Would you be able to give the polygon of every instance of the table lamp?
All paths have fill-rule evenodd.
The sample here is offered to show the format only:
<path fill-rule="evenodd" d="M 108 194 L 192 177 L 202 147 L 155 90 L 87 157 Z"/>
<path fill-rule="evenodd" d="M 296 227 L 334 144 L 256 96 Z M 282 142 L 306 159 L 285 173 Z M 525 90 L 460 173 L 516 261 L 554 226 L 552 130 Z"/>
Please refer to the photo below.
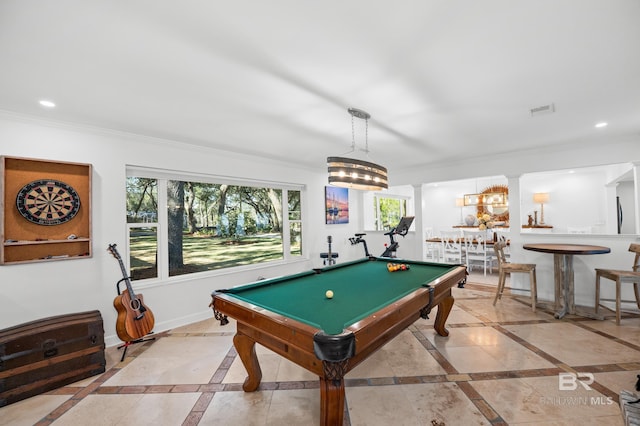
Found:
<path fill-rule="evenodd" d="M 549 201 L 549 194 L 547 193 L 534 193 L 533 197 L 533 201 L 536 203 L 540 203 L 541 207 L 541 211 L 540 222 L 541 225 L 545 224 L 544 219 L 544 214 L 543 205 Z"/>

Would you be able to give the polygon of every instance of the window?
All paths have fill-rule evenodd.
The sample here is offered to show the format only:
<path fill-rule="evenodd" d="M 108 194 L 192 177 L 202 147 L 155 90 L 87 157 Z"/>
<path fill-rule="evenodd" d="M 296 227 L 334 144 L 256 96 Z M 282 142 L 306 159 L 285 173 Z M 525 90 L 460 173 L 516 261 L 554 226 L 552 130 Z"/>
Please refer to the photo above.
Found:
<path fill-rule="evenodd" d="M 156 179 L 131 177 L 127 179 L 127 220 L 129 236 L 129 252 L 130 278 L 137 279 L 154 278 L 158 277 L 157 262 L 158 240 L 158 185 Z"/>
<path fill-rule="evenodd" d="M 302 256 L 302 222 L 300 202 L 301 195 L 301 191 L 290 191 L 287 192 L 289 225 L 290 241 L 290 254 Z"/>
<path fill-rule="evenodd" d="M 383 196 L 377 195 L 373 197 L 374 207 L 374 218 L 375 230 L 384 231 L 390 230 L 398 224 L 401 218 L 407 215 L 407 198 L 396 196 Z"/>
<path fill-rule="evenodd" d="M 415 216 L 415 202 L 414 198 L 415 188 L 411 185 L 405 185 L 401 186 L 390 187 L 388 191 L 381 192 L 367 191 L 362 194 L 364 231 L 387 231 L 397 226 L 403 216 Z"/>
<path fill-rule="evenodd" d="M 143 171 L 129 170 L 127 180 L 127 218 L 129 233 L 129 247 L 130 275 L 133 280 L 171 277 L 226 268 L 283 260 L 288 260 L 302 255 L 302 231 L 301 190 L 271 184 L 226 182 L 211 182 L 209 177 L 173 176 L 160 172 L 152 173 Z"/>

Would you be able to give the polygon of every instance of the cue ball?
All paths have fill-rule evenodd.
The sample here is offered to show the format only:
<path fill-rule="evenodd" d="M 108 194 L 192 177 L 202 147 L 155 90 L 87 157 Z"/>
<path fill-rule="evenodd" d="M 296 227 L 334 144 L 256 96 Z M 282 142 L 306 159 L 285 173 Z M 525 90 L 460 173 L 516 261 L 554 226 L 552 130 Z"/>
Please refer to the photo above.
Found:
<path fill-rule="evenodd" d="M 326 298 L 330 299 L 334 297 L 333 291 L 329 290 L 327 290 L 325 294 L 326 296 Z"/>

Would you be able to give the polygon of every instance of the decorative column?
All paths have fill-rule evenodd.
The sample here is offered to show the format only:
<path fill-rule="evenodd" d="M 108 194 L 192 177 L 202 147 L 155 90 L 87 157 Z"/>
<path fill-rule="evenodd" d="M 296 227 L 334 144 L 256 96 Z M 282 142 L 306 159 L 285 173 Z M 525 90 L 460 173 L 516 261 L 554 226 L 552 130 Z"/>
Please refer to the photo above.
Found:
<path fill-rule="evenodd" d="M 425 253 L 423 252 L 425 248 L 423 221 L 423 207 L 422 184 L 413 184 L 414 194 L 414 204 L 415 217 L 414 221 L 416 233 L 416 238 L 414 244 L 414 248 L 417 259 L 424 259 Z"/>
<path fill-rule="evenodd" d="M 522 228 L 523 221 L 521 213 L 520 178 L 521 175 L 514 175 L 512 176 L 507 176 L 509 194 L 509 219 L 511 238 L 513 239 L 515 234 L 519 235 Z"/>
<path fill-rule="evenodd" d="M 510 242 L 510 251 L 512 257 L 521 258 L 523 250 L 522 248 L 523 242 L 521 234 L 523 222 L 521 204 L 521 196 L 520 179 L 521 175 L 513 175 L 507 176 L 509 195 L 509 218 L 510 230 L 509 234 Z M 512 288 L 529 288 L 528 278 L 526 274 L 511 274 L 511 284 Z"/>
<path fill-rule="evenodd" d="M 634 162 L 633 165 L 634 189 L 635 199 L 635 215 L 634 219 L 635 225 L 635 232 L 636 234 L 640 232 L 640 162 Z"/>

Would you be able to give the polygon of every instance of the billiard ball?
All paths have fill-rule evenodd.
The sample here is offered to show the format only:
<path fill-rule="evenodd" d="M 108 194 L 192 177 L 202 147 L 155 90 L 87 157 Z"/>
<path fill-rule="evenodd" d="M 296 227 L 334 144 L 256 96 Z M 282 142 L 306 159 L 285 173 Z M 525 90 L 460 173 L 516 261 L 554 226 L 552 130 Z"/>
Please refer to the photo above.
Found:
<path fill-rule="evenodd" d="M 334 294 L 333 291 L 329 290 L 327 290 L 325 294 L 326 298 L 330 299 L 333 298 Z"/>

